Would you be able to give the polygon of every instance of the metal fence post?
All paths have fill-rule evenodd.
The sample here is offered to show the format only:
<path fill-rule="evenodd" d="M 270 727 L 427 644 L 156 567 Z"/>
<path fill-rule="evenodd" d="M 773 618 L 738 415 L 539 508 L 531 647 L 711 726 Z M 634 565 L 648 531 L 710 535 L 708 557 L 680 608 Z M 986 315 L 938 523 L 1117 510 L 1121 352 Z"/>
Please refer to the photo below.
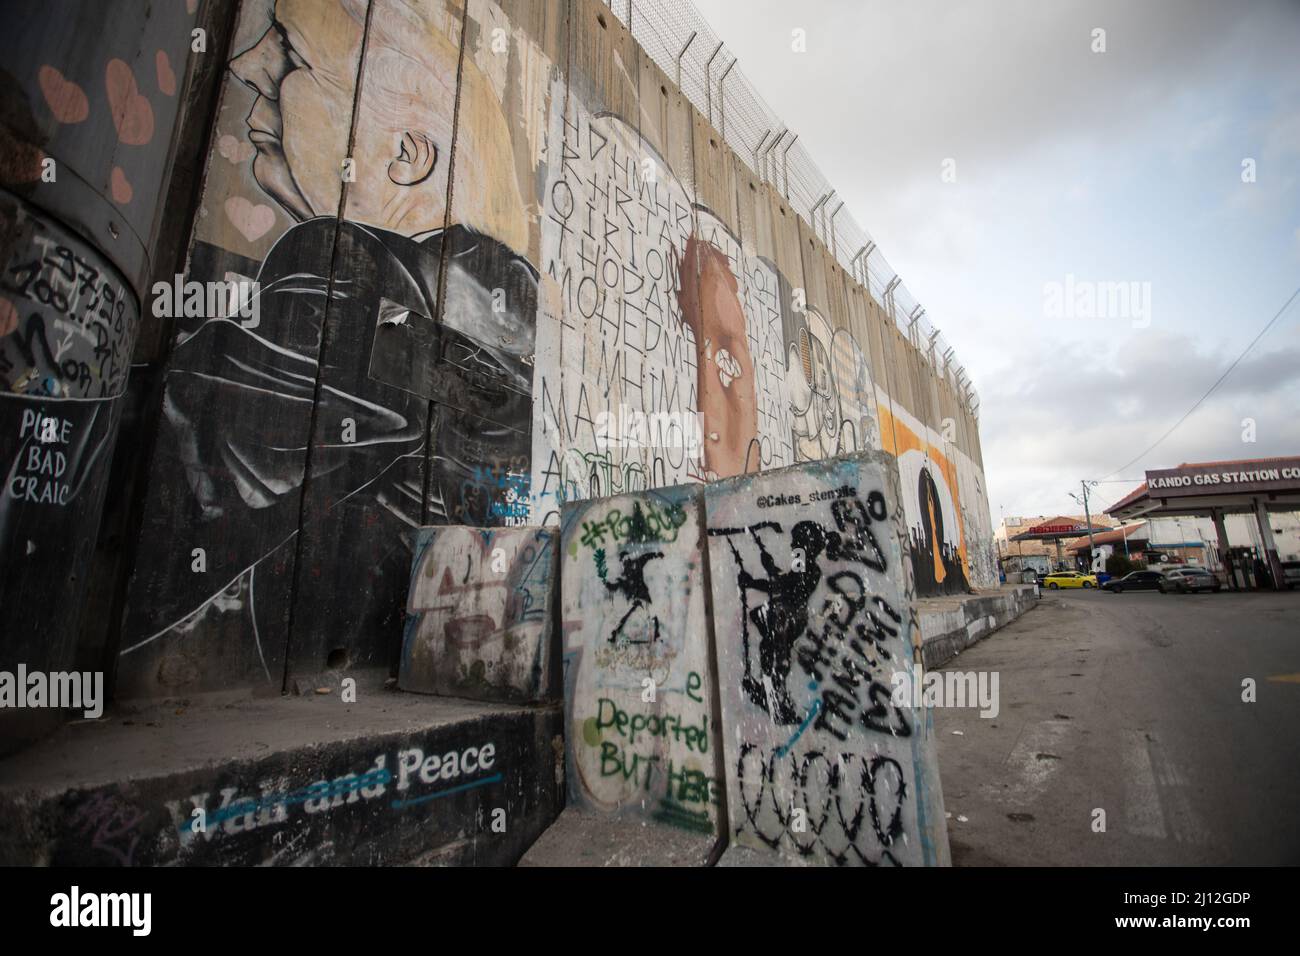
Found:
<path fill-rule="evenodd" d="M 739 58 L 735 58 L 720 77 L 718 86 L 719 93 L 720 132 L 724 142 L 726 138 L 725 113 L 725 81 L 727 76 L 735 66 Z"/>
<path fill-rule="evenodd" d="M 834 223 L 835 218 L 845 205 L 845 201 L 841 200 L 839 204 L 831 215 L 829 231 L 830 233 L 832 257 L 838 262 L 837 250 L 837 246 Z"/>
<path fill-rule="evenodd" d="M 754 155 L 754 163 L 755 171 L 762 179 L 762 174 L 760 168 L 760 154 L 767 139 L 771 134 L 772 131 L 769 127 L 763 134 L 755 146 L 753 151 Z"/>
<path fill-rule="evenodd" d="M 676 60 L 676 83 L 679 93 L 681 90 L 681 61 L 687 50 L 696 37 L 698 31 L 692 31 L 686 42 L 677 55 Z"/>
<path fill-rule="evenodd" d="M 712 104 L 711 65 L 714 59 L 721 50 L 724 43 L 720 40 L 717 46 L 706 62 L 705 79 L 705 86 L 707 110 L 708 119 L 711 125 L 713 123 Z"/>
<path fill-rule="evenodd" d="M 783 128 L 772 142 L 768 146 L 763 154 L 762 161 L 764 168 L 760 175 L 765 181 L 769 181 L 766 174 L 767 164 L 767 157 L 780 142 L 789 130 Z"/>
<path fill-rule="evenodd" d="M 782 154 L 783 176 L 783 194 L 787 202 L 789 201 L 788 152 L 798 139 L 798 133 L 787 145 Z"/>

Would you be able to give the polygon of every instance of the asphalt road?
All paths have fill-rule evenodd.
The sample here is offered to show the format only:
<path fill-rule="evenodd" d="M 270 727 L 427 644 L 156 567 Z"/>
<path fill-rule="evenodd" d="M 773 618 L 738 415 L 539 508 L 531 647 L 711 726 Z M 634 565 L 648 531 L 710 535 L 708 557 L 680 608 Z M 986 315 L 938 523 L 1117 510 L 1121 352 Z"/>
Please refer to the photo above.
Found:
<path fill-rule="evenodd" d="M 943 670 L 999 672 L 1000 712 L 996 718 L 980 718 L 978 709 L 935 708 L 940 767 L 954 865 L 1300 864 L 1300 593 L 1172 595 L 1083 591 L 1044 592 L 1039 606 L 954 659 Z M 1243 703 L 1243 681 L 1254 678 L 1256 701 Z M 1093 832 L 1096 809 L 1105 810 L 1105 832 Z"/>

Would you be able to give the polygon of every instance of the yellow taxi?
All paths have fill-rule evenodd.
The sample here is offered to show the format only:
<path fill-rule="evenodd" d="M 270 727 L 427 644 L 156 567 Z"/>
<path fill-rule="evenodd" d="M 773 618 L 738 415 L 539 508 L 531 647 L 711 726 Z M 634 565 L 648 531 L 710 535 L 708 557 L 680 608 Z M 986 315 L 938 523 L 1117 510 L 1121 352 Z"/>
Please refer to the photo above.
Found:
<path fill-rule="evenodd" d="M 1042 580 L 1042 585 L 1050 589 L 1069 588 L 1096 588 L 1098 584 L 1096 574 L 1087 574 L 1075 571 L 1059 571 L 1047 575 Z"/>

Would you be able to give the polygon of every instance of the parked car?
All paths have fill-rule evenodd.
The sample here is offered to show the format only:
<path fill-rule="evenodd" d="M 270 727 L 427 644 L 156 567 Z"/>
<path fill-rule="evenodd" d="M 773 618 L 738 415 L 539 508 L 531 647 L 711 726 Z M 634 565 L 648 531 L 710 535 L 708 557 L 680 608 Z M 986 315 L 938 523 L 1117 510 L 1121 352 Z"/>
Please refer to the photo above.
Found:
<path fill-rule="evenodd" d="M 1105 585 L 1103 589 L 1116 593 L 1128 590 L 1154 590 L 1161 589 L 1165 578 L 1163 572 L 1147 570 L 1132 571 L 1123 577 L 1110 580 Z"/>
<path fill-rule="evenodd" d="M 1095 574 L 1086 574 L 1075 571 L 1058 571 L 1047 575 L 1043 578 L 1042 585 L 1050 589 L 1069 588 L 1097 588 L 1097 578 Z"/>
<path fill-rule="evenodd" d="M 1288 561 L 1281 562 L 1284 583 L 1287 587 L 1293 589 L 1300 586 L 1300 561 Z"/>
<path fill-rule="evenodd" d="M 1171 570 L 1165 573 L 1162 580 L 1158 584 L 1159 590 L 1163 593 L 1192 593 L 1202 591 L 1218 592 L 1221 588 L 1221 584 L 1216 576 L 1201 568 L 1185 567 Z"/>

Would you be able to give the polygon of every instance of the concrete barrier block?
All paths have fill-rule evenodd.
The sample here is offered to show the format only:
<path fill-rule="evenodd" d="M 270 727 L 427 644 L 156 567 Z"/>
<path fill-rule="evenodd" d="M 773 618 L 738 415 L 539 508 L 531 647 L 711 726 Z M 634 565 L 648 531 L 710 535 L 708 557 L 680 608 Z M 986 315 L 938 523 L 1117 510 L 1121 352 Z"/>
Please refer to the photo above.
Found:
<path fill-rule="evenodd" d="M 944 666 L 966 648 L 986 638 L 994 632 L 1015 620 L 1037 601 L 1034 585 L 1007 585 L 997 589 L 959 597 L 922 599 L 917 607 L 925 669 L 932 669 Z"/>
<path fill-rule="evenodd" d="M 913 676 L 920 649 L 900 496 L 892 458 L 875 452 L 800 465 L 712 484 L 706 491 L 708 546 L 719 677 L 731 846 L 723 859 L 752 850 L 775 852 L 788 861 L 842 864 L 944 865 L 949 857 L 932 722 L 918 699 L 893 702 L 893 674 Z"/>
<path fill-rule="evenodd" d="M 557 778 L 560 707 L 527 707 L 393 693 L 376 682 L 361 682 L 355 704 L 324 696 L 259 698 L 197 695 L 185 709 L 162 701 L 132 712 L 133 720 L 77 721 L 61 729 L 48 747 L 34 747 L 0 760 L 0 866 L 380 866 L 412 863 L 493 866 L 513 865 L 562 810 L 564 792 Z"/>
<path fill-rule="evenodd" d="M 568 802 L 585 810 L 626 817 L 635 824 L 654 822 L 701 835 L 706 848 L 716 842 L 723 796 L 714 703 L 701 497 L 697 487 L 681 486 L 565 505 L 561 532 Z"/>
<path fill-rule="evenodd" d="M 403 690 L 483 700 L 523 703 L 559 699 L 559 675 L 553 621 L 558 531 L 533 527 L 477 528 L 450 526 L 417 529 L 398 686 Z"/>

